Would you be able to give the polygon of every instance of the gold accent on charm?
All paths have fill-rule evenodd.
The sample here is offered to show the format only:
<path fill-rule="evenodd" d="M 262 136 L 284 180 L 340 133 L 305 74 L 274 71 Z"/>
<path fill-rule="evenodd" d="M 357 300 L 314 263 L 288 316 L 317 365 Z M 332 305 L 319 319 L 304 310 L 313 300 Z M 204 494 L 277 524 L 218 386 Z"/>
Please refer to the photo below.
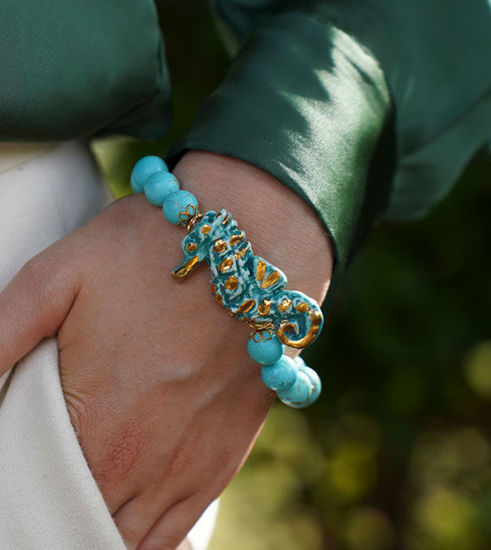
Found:
<path fill-rule="evenodd" d="M 215 285 L 213 282 L 211 285 L 211 292 L 213 295 L 216 291 L 217 290 Z"/>
<path fill-rule="evenodd" d="M 208 234 L 210 232 L 211 228 L 211 226 L 207 224 L 206 224 L 201 227 L 201 232 L 204 234 Z"/>
<path fill-rule="evenodd" d="M 266 263 L 261 260 L 260 260 L 257 265 L 256 272 L 256 278 L 259 282 L 260 281 L 264 278 L 267 266 Z"/>
<path fill-rule="evenodd" d="M 227 257 L 229 258 L 225 258 L 218 266 L 218 268 L 222 273 L 230 270 L 233 265 L 233 261 L 231 257 Z"/>
<path fill-rule="evenodd" d="M 224 308 L 231 317 L 235 317 L 236 316 L 234 312 L 230 309 L 226 307 L 224 307 Z"/>
<path fill-rule="evenodd" d="M 277 307 L 279 311 L 283 312 L 287 311 L 290 307 L 292 303 L 292 302 L 289 298 L 285 298 L 279 303 Z"/>
<path fill-rule="evenodd" d="M 272 300 L 266 299 L 258 306 L 259 315 L 262 316 L 268 315 L 270 311 L 272 303 Z"/>
<path fill-rule="evenodd" d="M 244 257 L 247 252 L 249 249 L 249 243 L 247 243 L 246 246 L 245 246 L 237 251 L 234 255 L 235 259 L 237 260 Z"/>
<path fill-rule="evenodd" d="M 268 329 L 264 329 L 253 332 L 251 336 L 252 340 L 257 343 L 258 342 L 262 340 L 271 340 L 273 334 L 272 330 Z"/>
<path fill-rule="evenodd" d="M 185 278 L 199 265 L 199 261 L 198 256 L 193 256 L 183 265 L 177 269 L 172 272 L 173 277 L 179 280 L 181 280 Z"/>
<path fill-rule="evenodd" d="M 305 302 L 301 302 L 295 306 L 295 309 L 299 312 L 304 313 L 308 311 L 309 309 L 309 304 Z"/>
<path fill-rule="evenodd" d="M 195 243 L 188 243 L 186 246 L 186 250 L 189 252 L 194 252 L 196 249 L 197 251 L 198 245 Z"/>
<path fill-rule="evenodd" d="M 301 339 L 297 341 L 289 338 L 285 333 L 288 332 L 297 332 L 297 328 L 294 324 L 287 321 L 282 322 L 276 333 L 281 342 L 286 345 L 293 348 L 298 349 L 304 348 L 314 341 L 319 331 L 322 321 L 322 316 L 320 312 L 316 310 L 309 310 L 309 314 L 311 321 L 311 325 L 307 334 Z"/>
<path fill-rule="evenodd" d="M 237 313 L 246 313 L 250 311 L 255 305 L 255 300 L 251 299 L 244 301 L 239 307 L 237 311 Z"/>
<path fill-rule="evenodd" d="M 246 233 L 242 232 L 240 234 L 234 235 L 230 237 L 229 242 L 230 246 L 232 247 L 237 244 L 241 242 L 244 238 Z"/>
<path fill-rule="evenodd" d="M 204 215 L 199 212 L 199 210 L 198 205 L 194 212 L 194 216 L 193 214 L 187 222 L 186 229 L 188 233 L 192 230 L 193 230 L 197 222 L 201 220 L 204 216 Z"/>
<path fill-rule="evenodd" d="M 188 204 L 186 210 L 179 212 L 178 219 L 178 224 L 181 226 L 186 227 L 188 233 L 203 216 L 199 211 L 199 205 Z"/>
<path fill-rule="evenodd" d="M 262 281 L 261 286 L 264 289 L 269 288 L 275 284 L 280 278 L 280 275 L 278 271 L 274 271 L 271 273 Z"/>
<path fill-rule="evenodd" d="M 230 220 L 228 213 L 227 213 L 224 218 L 222 222 L 222 225 L 226 225 Z"/>
<path fill-rule="evenodd" d="M 213 246 L 213 250 L 218 253 L 220 253 L 224 252 L 227 248 L 227 246 L 225 242 L 221 239 L 217 239 L 217 240 Z"/>
<path fill-rule="evenodd" d="M 225 287 L 229 290 L 234 290 L 237 288 L 238 284 L 238 278 L 235 276 L 230 276 L 225 282 Z"/>
<path fill-rule="evenodd" d="M 221 305 L 223 304 L 223 299 L 222 295 L 218 294 L 216 294 L 215 293 L 214 298 L 216 302 L 217 303 Z"/>
<path fill-rule="evenodd" d="M 274 330 L 274 324 L 271 322 L 264 322 L 260 323 L 254 320 L 248 318 L 244 319 L 252 330 L 251 337 L 256 343 L 262 340 L 269 340 L 272 338 Z"/>

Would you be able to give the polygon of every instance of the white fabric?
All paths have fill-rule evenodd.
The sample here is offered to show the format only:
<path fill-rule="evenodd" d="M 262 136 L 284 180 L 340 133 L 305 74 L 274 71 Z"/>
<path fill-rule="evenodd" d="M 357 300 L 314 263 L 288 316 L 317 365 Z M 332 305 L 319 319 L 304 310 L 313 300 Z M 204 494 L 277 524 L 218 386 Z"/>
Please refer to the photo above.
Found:
<path fill-rule="evenodd" d="M 41 344 L 0 381 L 0 550 L 122 550 L 126 549 L 85 460 L 70 422 L 59 379 L 57 342 L 53 339 Z M 94 216 L 109 199 L 88 149 L 83 144 L 71 142 L 58 145 L 45 145 L 24 147 L 0 146 L 0 289 L 4 287 L 21 266 L 32 256 Z M 213 529 L 217 506 L 213 503 L 188 536 L 195 550 L 205 550 Z"/>

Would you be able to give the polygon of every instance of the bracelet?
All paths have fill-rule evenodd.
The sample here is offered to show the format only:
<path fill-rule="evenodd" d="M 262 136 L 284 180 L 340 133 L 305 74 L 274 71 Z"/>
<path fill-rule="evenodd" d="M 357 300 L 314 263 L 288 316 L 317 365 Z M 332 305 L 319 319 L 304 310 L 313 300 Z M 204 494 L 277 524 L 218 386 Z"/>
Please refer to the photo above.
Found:
<path fill-rule="evenodd" d="M 183 280 L 191 274 L 203 260 L 207 261 L 211 270 L 211 291 L 216 302 L 224 307 L 231 316 L 247 323 L 252 330 L 247 347 L 250 358 L 262 365 L 261 376 L 266 386 L 275 391 L 279 399 L 290 407 L 301 408 L 308 406 L 317 399 L 321 391 L 321 381 L 316 371 L 307 366 L 300 356 L 292 359 L 284 354 L 285 346 L 302 349 L 314 341 L 322 329 L 323 315 L 317 302 L 302 292 L 284 289 L 288 280 L 283 272 L 264 259 L 253 254 L 251 244 L 246 241 L 244 232 L 238 229 L 237 223 L 226 210 L 199 212 L 197 199 L 192 193 L 180 189 L 177 179 L 168 170 L 166 163 L 159 156 L 142 157 L 135 165 L 131 175 L 131 187 L 135 193 L 144 193 L 151 203 L 162 208 L 165 218 L 173 224 L 182 226 L 188 230 L 182 242 L 184 261 L 171 274 L 178 280 Z"/>

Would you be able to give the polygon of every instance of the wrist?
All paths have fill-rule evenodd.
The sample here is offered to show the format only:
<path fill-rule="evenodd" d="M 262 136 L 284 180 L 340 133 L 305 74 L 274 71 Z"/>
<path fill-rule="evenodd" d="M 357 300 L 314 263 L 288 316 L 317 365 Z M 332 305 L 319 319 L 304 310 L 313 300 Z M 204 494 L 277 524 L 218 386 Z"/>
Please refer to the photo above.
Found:
<path fill-rule="evenodd" d="M 315 370 L 306 365 L 301 358 L 291 359 L 285 352 L 286 348 L 294 350 L 304 348 L 313 342 L 322 328 L 323 316 L 319 306 L 325 296 L 332 267 L 332 255 L 326 235 L 320 229 L 320 223 L 302 201 L 269 175 L 241 161 L 208 153 L 195 151 L 186 156 L 172 175 L 160 157 L 149 156 L 139 160 L 132 171 L 131 186 L 137 194 L 144 193 L 149 202 L 162 208 L 165 217 L 173 226 L 187 227 L 187 233 L 180 243 L 184 258 L 172 273 L 175 279 L 184 280 L 206 260 L 211 270 L 211 291 L 215 302 L 222 305 L 231 316 L 245 322 L 251 330 L 247 345 L 250 358 L 261 365 L 261 377 L 265 386 L 274 391 L 282 402 L 294 408 L 304 408 L 316 401 L 321 391 L 321 381 Z M 317 252 L 316 236 L 327 249 L 324 254 Z M 290 289 L 286 288 L 288 281 L 285 271 L 290 278 Z M 239 219 L 247 212 L 247 221 Z M 211 206 L 216 200 L 220 206 Z"/>
<path fill-rule="evenodd" d="M 288 278 L 289 286 L 305 293 L 322 303 L 330 281 L 333 263 L 333 253 L 329 237 L 311 207 L 299 196 L 269 174 L 252 165 L 234 158 L 201 151 L 189 151 L 175 167 L 174 173 L 185 189 L 193 193 L 199 200 L 201 211 L 225 209 L 231 212 L 252 244 L 255 253 L 264 257 L 283 271 Z"/>

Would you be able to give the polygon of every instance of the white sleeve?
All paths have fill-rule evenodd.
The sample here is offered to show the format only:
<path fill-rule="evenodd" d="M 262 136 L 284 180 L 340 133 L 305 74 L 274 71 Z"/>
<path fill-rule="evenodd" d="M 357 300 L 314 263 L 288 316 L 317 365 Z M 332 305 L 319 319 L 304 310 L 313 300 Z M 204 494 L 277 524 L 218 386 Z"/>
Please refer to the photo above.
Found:
<path fill-rule="evenodd" d="M 56 339 L 44 342 L 15 368 L 0 406 L 0 550 L 32 550 L 49 548 L 55 550 L 125 550 L 126 546 L 121 538 L 85 460 L 70 421 L 60 383 L 58 371 L 58 351 Z"/>
<path fill-rule="evenodd" d="M 85 459 L 70 421 L 63 394 L 59 374 L 57 341 L 53 339 L 43 342 L 0 380 L 0 550 L 127 550 Z M 24 263 L 44 248 L 73 230 L 98 213 L 109 200 L 92 158 L 84 144 L 72 142 L 58 145 L 18 146 L 0 145 L 0 291 Z M 194 550 L 204 550 L 211 535 L 216 513 L 215 503 L 205 513 L 188 536 Z"/>

